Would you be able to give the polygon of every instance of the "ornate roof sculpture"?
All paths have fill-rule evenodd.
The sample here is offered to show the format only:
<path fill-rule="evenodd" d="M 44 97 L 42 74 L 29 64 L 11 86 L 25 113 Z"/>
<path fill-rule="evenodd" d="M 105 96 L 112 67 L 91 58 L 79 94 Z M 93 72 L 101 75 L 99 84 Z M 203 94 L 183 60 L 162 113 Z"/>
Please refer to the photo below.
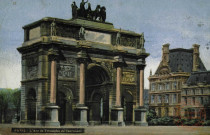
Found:
<path fill-rule="evenodd" d="M 91 8 L 91 4 L 87 2 L 89 1 L 87 0 L 86 2 L 83 0 L 82 1 L 80 4 L 80 8 L 78 8 L 75 2 L 75 1 L 71 4 L 72 10 L 72 18 L 74 19 L 78 18 L 91 20 L 95 21 L 98 20 L 102 22 L 105 22 L 106 18 L 106 8 L 103 6 L 97 5 L 95 10 L 92 10 Z M 88 7 L 89 8 L 85 9 L 85 4 L 88 3 Z"/>

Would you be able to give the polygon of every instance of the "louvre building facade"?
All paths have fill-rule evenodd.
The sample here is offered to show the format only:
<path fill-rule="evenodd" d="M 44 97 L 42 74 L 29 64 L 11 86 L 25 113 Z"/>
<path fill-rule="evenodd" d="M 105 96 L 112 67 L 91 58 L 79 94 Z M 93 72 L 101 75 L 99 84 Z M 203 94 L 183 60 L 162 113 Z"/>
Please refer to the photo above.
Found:
<path fill-rule="evenodd" d="M 200 57 L 199 56 L 199 45 L 195 44 L 194 44 L 192 49 L 182 49 L 184 48 L 169 49 L 169 44 L 164 44 L 162 50 L 162 59 L 154 75 L 150 74 L 149 78 L 150 86 L 149 94 L 150 96 L 150 104 L 149 102 L 150 109 L 155 109 L 155 110 L 159 117 L 168 116 L 181 116 L 182 113 L 183 115 L 183 107 L 185 107 L 186 106 L 182 104 L 183 100 L 186 96 L 183 95 L 183 88 L 185 84 L 189 81 L 191 74 L 198 72 L 205 71 L 206 71 L 206 69 Z"/>

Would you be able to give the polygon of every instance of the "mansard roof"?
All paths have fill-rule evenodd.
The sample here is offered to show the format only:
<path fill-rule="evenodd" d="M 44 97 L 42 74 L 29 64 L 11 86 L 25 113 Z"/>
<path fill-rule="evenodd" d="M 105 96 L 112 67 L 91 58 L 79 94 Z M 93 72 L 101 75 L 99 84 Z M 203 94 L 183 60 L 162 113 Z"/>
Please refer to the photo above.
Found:
<path fill-rule="evenodd" d="M 189 85 L 195 85 L 199 83 L 210 84 L 210 71 L 202 71 L 198 72 L 192 72 L 186 83 Z"/>
<path fill-rule="evenodd" d="M 158 68 L 155 73 L 156 74 L 165 74 L 177 72 L 184 72 L 191 73 L 193 70 L 193 49 L 176 48 L 174 49 L 170 49 L 169 52 L 169 60 L 168 65 L 163 65 L 161 60 Z M 206 69 L 200 57 L 198 57 L 199 66 L 198 67 L 198 71 L 206 71 Z"/>
<path fill-rule="evenodd" d="M 169 50 L 169 66 L 171 70 L 171 72 L 176 72 L 180 70 L 183 72 L 190 72 L 188 73 L 192 72 L 193 66 L 193 49 L 189 49 L 177 48 L 178 49 L 173 49 Z M 199 71 L 206 71 L 206 69 L 202 61 L 199 56 L 198 62 L 199 60 Z"/>

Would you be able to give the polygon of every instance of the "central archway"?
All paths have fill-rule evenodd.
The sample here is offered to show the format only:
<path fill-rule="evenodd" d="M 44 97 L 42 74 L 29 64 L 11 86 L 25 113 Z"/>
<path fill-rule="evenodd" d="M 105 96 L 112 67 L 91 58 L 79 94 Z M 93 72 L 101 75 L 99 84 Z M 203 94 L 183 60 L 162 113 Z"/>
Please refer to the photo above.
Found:
<path fill-rule="evenodd" d="M 95 125 L 104 124 L 108 124 L 109 120 L 109 87 L 108 87 L 110 79 L 109 75 L 106 69 L 98 65 L 93 65 L 95 66 L 89 66 L 88 71 L 87 69 L 86 84 L 86 99 L 87 105 L 89 109 L 88 114 L 88 119 L 89 123 Z"/>

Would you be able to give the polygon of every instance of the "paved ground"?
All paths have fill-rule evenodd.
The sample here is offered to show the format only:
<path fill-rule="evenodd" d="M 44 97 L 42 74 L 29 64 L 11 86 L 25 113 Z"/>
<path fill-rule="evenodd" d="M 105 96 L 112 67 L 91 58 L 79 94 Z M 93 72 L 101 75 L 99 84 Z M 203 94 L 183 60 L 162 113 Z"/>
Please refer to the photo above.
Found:
<path fill-rule="evenodd" d="M 73 135 L 210 135 L 210 127 L 206 126 L 197 127 L 195 126 L 150 126 L 146 127 L 130 126 L 121 127 L 103 126 L 90 126 L 88 127 L 84 127 L 85 131 L 85 133 L 79 134 L 70 134 Z M 42 134 L 38 133 L 30 133 L 32 134 L 24 133 L 11 133 L 11 128 L 19 127 L 21 128 L 25 127 L 36 128 L 43 128 L 45 127 L 26 126 L 11 124 L 0 124 L 0 135 L 33 135 L 55 135 L 57 134 L 47 133 Z M 60 128 L 77 128 L 79 127 L 71 126 L 67 126 L 63 127 Z M 58 134 L 61 135 L 65 135 L 67 134 L 61 133 Z"/>

